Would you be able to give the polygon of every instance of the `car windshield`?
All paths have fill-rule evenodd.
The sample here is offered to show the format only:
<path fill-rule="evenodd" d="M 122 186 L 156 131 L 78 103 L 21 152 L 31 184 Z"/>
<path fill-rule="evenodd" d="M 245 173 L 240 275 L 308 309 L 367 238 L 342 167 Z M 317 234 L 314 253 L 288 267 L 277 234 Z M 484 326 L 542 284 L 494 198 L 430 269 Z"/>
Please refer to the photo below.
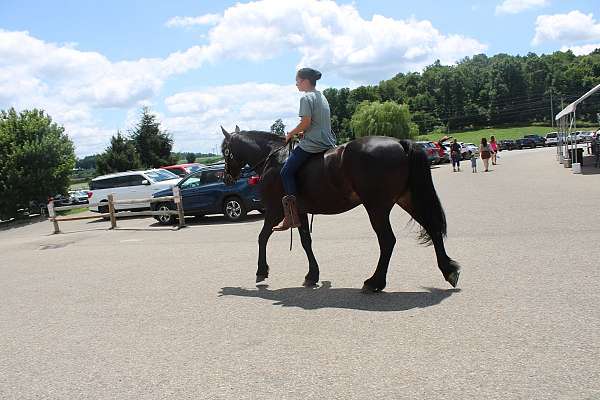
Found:
<path fill-rule="evenodd" d="M 172 179 L 176 179 L 180 178 L 176 175 L 166 170 L 150 170 L 152 171 L 147 171 L 146 170 L 145 175 L 153 181 L 155 182 L 159 182 Z"/>
<path fill-rule="evenodd" d="M 188 173 L 193 173 L 198 171 L 203 168 L 202 167 L 198 165 L 191 165 L 184 168 L 186 169 Z"/>
<path fill-rule="evenodd" d="M 555 133 L 549 133 L 545 136 L 548 138 L 556 138 L 557 136 L 557 134 Z"/>

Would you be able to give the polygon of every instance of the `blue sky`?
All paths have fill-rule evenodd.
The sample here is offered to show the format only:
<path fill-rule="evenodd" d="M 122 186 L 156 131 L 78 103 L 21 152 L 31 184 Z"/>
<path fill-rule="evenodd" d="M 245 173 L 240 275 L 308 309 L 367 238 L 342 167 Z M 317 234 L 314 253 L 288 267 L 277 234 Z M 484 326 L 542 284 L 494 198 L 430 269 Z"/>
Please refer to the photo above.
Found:
<path fill-rule="evenodd" d="M 539 54 L 570 48 L 578 55 L 600 46 L 600 8 L 596 1 L 510 0 L 451 2 L 452 6 L 441 6 L 441 2 L 423 0 L 416 2 L 378 0 L 346 2 L 308 0 L 237 2 L 179 1 L 53 1 L 1 0 L 0 5 L 0 109 L 42 107 L 60 124 L 64 126 L 75 143 L 78 157 L 99 152 L 106 147 L 112 134 L 133 128 L 143 105 L 149 105 L 175 139 L 175 151 L 213 151 L 221 140 L 219 126 L 267 130 L 275 118 L 282 118 L 289 128 L 296 120 L 298 94 L 293 85 L 297 66 L 311 66 L 324 72 L 318 87 L 352 87 L 389 78 L 398 72 L 417 71 L 439 58 L 448 65 L 463 57 L 479 53 Z"/>

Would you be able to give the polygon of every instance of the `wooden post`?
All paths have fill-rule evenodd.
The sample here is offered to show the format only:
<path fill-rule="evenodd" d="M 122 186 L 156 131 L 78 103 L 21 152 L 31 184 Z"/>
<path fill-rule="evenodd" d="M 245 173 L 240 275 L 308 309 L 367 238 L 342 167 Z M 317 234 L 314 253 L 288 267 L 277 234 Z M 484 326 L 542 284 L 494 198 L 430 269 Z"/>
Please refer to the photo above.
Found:
<path fill-rule="evenodd" d="M 115 207 L 113 202 L 114 198 L 112 193 L 107 196 L 108 198 L 108 205 L 110 217 L 111 227 L 110 229 L 114 229 L 117 228 L 116 218 L 115 213 Z"/>
<path fill-rule="evenodd" d="M 178 224 L 179 229 L 180 229 L 185 226 L 185 218 L 183 208 L 181 193 L 180 189 L 177 185 L 173 187 L 173 191 L 174 201 L 178 212 L 179 226 Z"/>
<path fill-rule="evenodd" d="M 60 233 L 58 222 L 56 219 L 56 214 L 54 208 L 54 200 L 51 198 L 48 204 L 48 212 L 50 220 L 53 222 L 54 232 L 52 233 L 56 234 Z"/>

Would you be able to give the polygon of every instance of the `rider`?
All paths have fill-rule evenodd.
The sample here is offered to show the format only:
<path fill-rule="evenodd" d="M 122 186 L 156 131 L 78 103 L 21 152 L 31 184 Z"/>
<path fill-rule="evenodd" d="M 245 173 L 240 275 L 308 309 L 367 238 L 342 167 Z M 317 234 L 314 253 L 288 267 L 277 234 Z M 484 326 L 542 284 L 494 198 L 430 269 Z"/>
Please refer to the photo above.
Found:
<path fill-rule="evenodd" d="M 297 135 L 301 138 L 298 144 L 282 167 L 281 172 L 285 194 L 282 200 L 284 212 L 284 220 L 277 226 L 272 229 L 275 231 L 281 231 L 300 226 L 296 202 L 297 189 L 295 179 L 295 175 L 305 161 L 313 154 L 323 152 L 336 145 L 336 141 L 331 129 L 330 110 L 326 97 L 320 92 L 315 89 L 316 81 L 320 79 L 322 74 L 318 71 L 310 68 L 301 68 L 296 75 L 296 85 L 299 91 L 304 93 L 300 100 L 299 116 L 301 120 L 299 124 L 285 136 L 287 143 Z"/>

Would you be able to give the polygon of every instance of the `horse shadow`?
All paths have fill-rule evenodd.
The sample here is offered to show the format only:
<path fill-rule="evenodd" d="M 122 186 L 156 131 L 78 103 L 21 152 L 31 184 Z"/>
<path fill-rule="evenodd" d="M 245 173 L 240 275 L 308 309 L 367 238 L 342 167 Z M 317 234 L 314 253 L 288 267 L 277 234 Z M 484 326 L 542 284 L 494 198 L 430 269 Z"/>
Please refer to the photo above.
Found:
<path fill-rule="evenodd" d="M 350 288 L 332 288 L 330 281 L 323 281 L 321 285 L 315 288 L 297 287 L 276 289 L 270 290 L 267 285 L 257 285 L 256 289 L 251 289 L 239 287 L 223 287 L 219 293 L 219 297 L 232 296 L 258 298 L 273 301 L 273 305 L 279 305 L 285 307 L 296 307 L 308 310 L 328 308 L 351 309 L 355 310 L 384 312 L 397 311 L 407 311 L 413 309 L 430 307 L 439 304 L 444 300 L 452 295 L 461 291 L 460 289 L 449 289 L 427 288 L 421 292 L 383 292 L 375 294 L 364 294 L 360 289 Z"/>

